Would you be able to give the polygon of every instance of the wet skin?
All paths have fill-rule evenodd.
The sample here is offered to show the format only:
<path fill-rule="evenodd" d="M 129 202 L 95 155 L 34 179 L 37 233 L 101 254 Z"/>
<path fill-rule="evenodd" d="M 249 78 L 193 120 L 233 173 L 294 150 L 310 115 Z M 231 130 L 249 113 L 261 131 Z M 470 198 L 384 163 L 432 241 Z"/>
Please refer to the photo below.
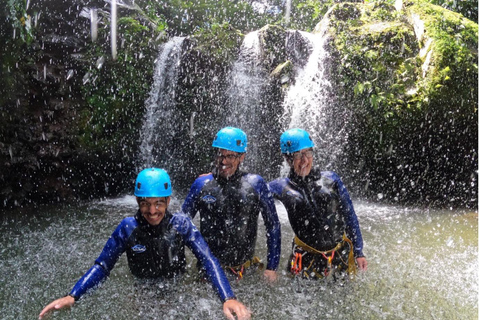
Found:
<path fill-rule="evenodd" d="M 149 224 L 154 226 L 159 224 L 163 219 L 165 215 L 168 206 L 170 202 L 170 197 L 141 198 L 137 197 L 137 201 L 139 205 L 140 211 Z"/>
<path fill-rule="evenodd" d="M 245 159 L 245 154 L 242 154 L 228 150 L 223 149 L 219 149 L 217 155 L 216 161 L 215 163 L 218 170 L 219 175 L 223 178 L 227 179 L 233 175 L 237 170 L 239 166 Z"/>
<path fill-rule="evenodd" d="M 312 168 L 313 164 L 313 156 L 312 149 L 310 148 L 293 153 L 292 157 L 287 161 L 292 168 L 293 168 L 296 175 L 303 177 L 307 176 L 310 172 Z"/>

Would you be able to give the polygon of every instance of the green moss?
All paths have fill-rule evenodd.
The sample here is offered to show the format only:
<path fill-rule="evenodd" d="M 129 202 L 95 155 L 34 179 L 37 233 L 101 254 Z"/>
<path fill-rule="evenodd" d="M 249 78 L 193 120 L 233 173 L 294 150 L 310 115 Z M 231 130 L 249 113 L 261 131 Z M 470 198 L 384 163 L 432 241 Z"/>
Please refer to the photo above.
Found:
<path fill-rule="evenodd" d="M 241 43 L 243 35 L 237 30 L 233 28 L 227 23 L 221 24 L 212 24 L 210 28 L 201 29 L 194 34 L 192 38 L 197 44 L 193 50 L 198 51 L 199 53 L 212 58 L 221 65 L 233 61 L 237 56 L 237 50 Z"/>

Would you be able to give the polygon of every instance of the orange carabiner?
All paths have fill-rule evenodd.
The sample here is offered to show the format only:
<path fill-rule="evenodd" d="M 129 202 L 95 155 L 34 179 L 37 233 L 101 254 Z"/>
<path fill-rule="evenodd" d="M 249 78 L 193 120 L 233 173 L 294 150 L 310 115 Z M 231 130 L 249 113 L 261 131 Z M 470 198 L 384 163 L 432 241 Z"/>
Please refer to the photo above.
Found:
<path fill-rule="evenodd" d="M 327 260 L 327 267 L 324 272 L 324 275 L 327 276 L 330 272 L 331 271 L 333 258 L 334 258 L 335 250 L 333 250 L 331 255 L 328 257 L 323 253 L 322 252 L 323 257 Z"/>
<path fill-rule="evenodd" d="M 294 274 L 298 274 L 301 272 L 302 268 L 302 254 L 297 252 L 295 254 L 295 259 L 292 259 L 291 266 L 291 270 Z"/>

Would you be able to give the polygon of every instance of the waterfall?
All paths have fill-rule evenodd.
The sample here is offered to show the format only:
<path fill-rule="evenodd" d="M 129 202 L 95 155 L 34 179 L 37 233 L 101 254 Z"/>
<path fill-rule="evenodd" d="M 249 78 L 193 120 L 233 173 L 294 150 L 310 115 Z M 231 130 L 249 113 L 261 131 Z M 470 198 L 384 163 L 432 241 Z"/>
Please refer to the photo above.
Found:
<path fill-rule="evenodd" d="M 286 0 L 285 9 L 285 17 L 284 15 L 285 24 L 288 26 L 290 22 L 291 8 L 291 0 Z"/>
<path fill-rule="evenodd" d="M 171 151 L 175 149 L 171 144 L 173 135 L 175 128 L 175 117 L 174 113 L 175 101 L 175 93 L 178 73 L 182 50 L 182 44 L 185 38 L 181 37 L 175 37 L 161 46 L 154 70 L 154 82 L 148 98 L 145 104 L 146 108 L 142 130 L 140 134 L 140 166 L 144 167 L 157 166 L 164 167 Z"/>
<path fill-rule="evenodd" d="M 292 34 L 300 34 L 309 44 L 311 51 L 308 59 L 305 65 L 297 71 L 294 84 L 290 87 L 285 96 L 284 105 L 284 111 L 282 117 L 282 124 L 284 130 L 297 127 L 307 130 L 310 134 L 316 145 L 316 155 L 317 163 L 321 164 L 326 169 L 332 166 L 342 150 L 341 144 L 344 139 L 341 128 L 338 128 L 339 119 L 333 119 L 337 116 L 333 108 L 334 104 L 333 97 L 331 90 L 331 85 L 327 77 L 327 69 L 328 53 L 325 49 L 325 45 L 327 38 L 325 29 L 320 29 L 315 33 L 310 33 L 299 31 Z M 284 167 L 282 171 L 289 169 Z M 325 22 L 323 26 L 329 24 Z"/>
<path fill-rule="evenodd" d="M 98 9 L 96 8 L 91 8 L 90 11 L 91 30 L 91 38 L 92 42 L 96 42 L 96 41 L 98 37 Z"/>
<path fill-rule="evenodd" d="M 111 3 L 111 45 L 112 59 L 116 61 L 117 55 L 117 7 L 116 0 L 112 0 Z"/>
<path fill-rule="evenodd" d="M 254 31 L 246 35 L 240 49 L 239 57 L 233 66 L 230 76 L 230 82 L 226 92 L 227 100 L 226 118 L 224 124 L 240 128 L 246 132 L 248 139 L 248 151 L 244 166 L 247 171 L 256 172 L 260 171 L 261 162 L 261 157 L 260 151 L 263 137 L 262 122 L 262 114 L 264 110 L 262 99 L 262 95 L 267 82 L 267 74 L 261 64 L 262 52 L 258 31 Z"/>

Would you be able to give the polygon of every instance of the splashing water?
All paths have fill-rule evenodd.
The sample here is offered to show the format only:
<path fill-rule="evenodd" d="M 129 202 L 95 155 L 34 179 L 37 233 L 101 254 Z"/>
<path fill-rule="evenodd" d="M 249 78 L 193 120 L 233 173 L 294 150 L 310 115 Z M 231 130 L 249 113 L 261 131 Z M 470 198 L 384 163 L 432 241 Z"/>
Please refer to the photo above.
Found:
<path fill-rule="evenodd" d="M 249 273 L 239 282 L 231 281 L 235 293 L 253 312 L 256 319 L 477 319 L 478 312 L 478 214 L 473 212 L 429 210 L 380 205 L 354 201 L 365 244 L 364 252 L 369 262 L 368 272 L 357 275 L 355 281 L 342 282 L 324 281 L 302 281 L 295 283 L 286 271 L 293 235 L 285 209 L 277 202 L 277 209 L 282 229 L 282 246 L 278 282 L 271 286 L 263 284 L 260 273 Z M 0 292 L 0 305 L 3 319 L 35 319 L 46 304 L 68 292 L 83 273 L 91 267 L 114 229 L 123 218 L 135 214 L 137 206 L 134 196 L 94 202 L 79 206 L 40 208 L 33 213 L 20 211 L 0 216 L 0 264 L 3 288 Z M 130 274 L 125 255 L 120 258 L 107 281 L 71 309 L 57 312 L 51 319 L 159 319 L 160 314 L 162 319 L 224 319 L 221 309 L 221 303 L 208 283 L 195 281 L 196 260 L 187 248 L 187 273 L 180 282 L 139 282 Z M 264 227 L 260 225 L 255 254 L 265 261 L 267 252 Z M 175 199 L 171 212 L 178 210 L 182 201 Z M 201 218 L 197 215 L 195 223 Z"/>

